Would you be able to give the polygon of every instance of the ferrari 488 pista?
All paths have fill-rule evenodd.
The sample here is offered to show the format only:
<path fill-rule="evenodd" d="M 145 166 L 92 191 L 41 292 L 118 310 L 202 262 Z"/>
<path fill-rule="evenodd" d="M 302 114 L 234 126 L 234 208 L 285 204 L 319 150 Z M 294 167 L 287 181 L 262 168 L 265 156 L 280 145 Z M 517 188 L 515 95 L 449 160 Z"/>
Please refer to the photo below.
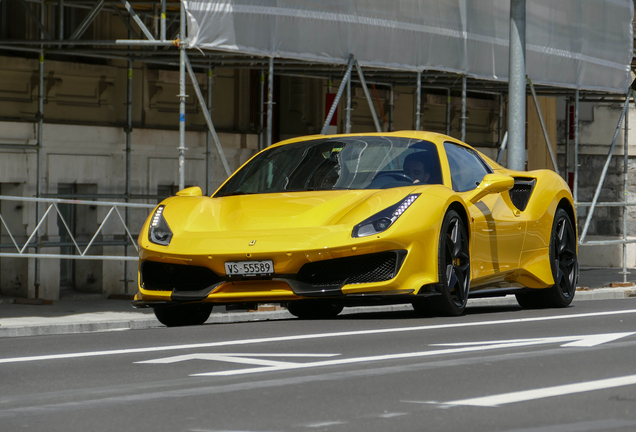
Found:
<path fill-rule="evenodd" d="M 159 320 L 168 326 L 201 324 L 207 320 L 214 305 L 237 307 L 269 303 L 285 305 L 293 315 L 305 318 L 333 317 L 349 306 L 410 303 L 419 314 L 462 315 L 469 297 L 515 294 L 521 307 L 565 307 L 572 301 L 578 276 L 576 215 L 570 190 L 561 177 L 549 170 L 522 172 L 508 170 L 464 143 L 439 133 L 410 132 L 302 137 L 278 143 L 258 153 L 227 179 L 211 197 L 203 196 L 199 187 L 185 189 L 160 203 L 146 221 L 140 235 L 139 291 L 133 303 L 136 307 L 152 307 Z"/>

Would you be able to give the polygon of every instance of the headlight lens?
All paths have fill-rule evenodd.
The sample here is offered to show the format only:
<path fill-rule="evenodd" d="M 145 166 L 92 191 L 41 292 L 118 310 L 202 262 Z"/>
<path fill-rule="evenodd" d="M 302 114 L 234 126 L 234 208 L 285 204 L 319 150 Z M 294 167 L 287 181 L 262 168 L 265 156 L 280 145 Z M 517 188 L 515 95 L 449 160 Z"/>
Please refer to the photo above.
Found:
<path fill-rule="evenodd" d="M 352 234 L 353 238 L 363 237 L 376 234 L 384 231 L 390 227 L 412 204 L 421 194 L 411 194 L 401 201 L 394 205 L 383 210 L 360 223 L 354 227 Z"/>
<path fill-rule="evenodd" d="M 163 215 L 164 205 L 160 205 L 156 210 L 152 218 L 149 229 L 149 240 L 153 243 L 167 246 L 170 242 L 173 234 L 168 225 Z"/>

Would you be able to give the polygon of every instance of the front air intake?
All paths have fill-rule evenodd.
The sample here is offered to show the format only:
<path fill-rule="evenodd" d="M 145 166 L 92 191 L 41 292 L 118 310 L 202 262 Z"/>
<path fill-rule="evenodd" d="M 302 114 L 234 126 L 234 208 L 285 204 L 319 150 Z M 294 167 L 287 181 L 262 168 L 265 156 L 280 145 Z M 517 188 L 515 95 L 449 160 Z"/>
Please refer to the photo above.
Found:
<path fill-rule="evenodd" d="M 354 284 L 380 282 L 390 280 L 396 276 L 407 251 L 390 251 L 358 256 L 333 259 L 305 264 L 297 274 L 296 280 L 310 285 L 317 288 L 325 286 L 336 286 L 340 287 L 346 284 Z"/>

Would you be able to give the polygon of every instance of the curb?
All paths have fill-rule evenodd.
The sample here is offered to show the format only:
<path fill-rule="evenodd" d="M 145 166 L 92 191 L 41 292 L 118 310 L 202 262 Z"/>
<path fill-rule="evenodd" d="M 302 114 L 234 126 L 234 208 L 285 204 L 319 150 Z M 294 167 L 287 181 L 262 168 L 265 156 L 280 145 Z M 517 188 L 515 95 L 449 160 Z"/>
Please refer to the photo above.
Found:
<path fill-rule="evenodd" d="M 41 317 L 32 317 L 0 319 L 0 338 L 98 332 L 134 330 L 163 327 L 153 315 L 136 312 L 97 312 L 71 315 L 57 318 Z M 292 319 L 296 318 L 284 309 L 271 311 L 213 313 L 205 324 L 217 324 Z M 636 288 L 611 288 L 577 291 L 575 300 L 580 301 L 636 298 Z M 408 311 L 413 309 L 408 303 L 399 305 L 354 307 L 344 309 L 341 315 L 366 313 Z M 493 306 L 518 306 L 514 296 L 510 295 L 505 297 L 477 299 L 469 299 L 468 307 Z"/>
<path fill-rule="evenodd" d="M 0 328 L 0 338 L 7 337 L 17 337 L 68 334 L 99 332 L 150 328 L 160 326 L 160 323 L 154 318 L 150 319 L 135 319 L 119 321 L 110 321 L 86 323 L 50 324 L 41 324 L 20 326 L 4 325 Z"/>

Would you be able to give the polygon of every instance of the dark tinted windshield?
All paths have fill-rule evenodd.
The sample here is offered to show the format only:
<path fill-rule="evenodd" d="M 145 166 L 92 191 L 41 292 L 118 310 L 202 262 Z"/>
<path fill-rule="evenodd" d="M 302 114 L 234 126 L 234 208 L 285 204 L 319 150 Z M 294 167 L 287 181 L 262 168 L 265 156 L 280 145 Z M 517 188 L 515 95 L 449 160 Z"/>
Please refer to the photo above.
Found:
<path fill-rule="evenodd" d="M 379 189 L 417 184 L 443 184 L 438 153 L 435 145 L 431 142 L 408 138 L 372 136 L 373 137 L 340 137 L 300 142 L 270 149 L 260 154 L 235 174 L 215 195 L 217 197 L 230 195 L 302 191 L 345 189 Z"/>

